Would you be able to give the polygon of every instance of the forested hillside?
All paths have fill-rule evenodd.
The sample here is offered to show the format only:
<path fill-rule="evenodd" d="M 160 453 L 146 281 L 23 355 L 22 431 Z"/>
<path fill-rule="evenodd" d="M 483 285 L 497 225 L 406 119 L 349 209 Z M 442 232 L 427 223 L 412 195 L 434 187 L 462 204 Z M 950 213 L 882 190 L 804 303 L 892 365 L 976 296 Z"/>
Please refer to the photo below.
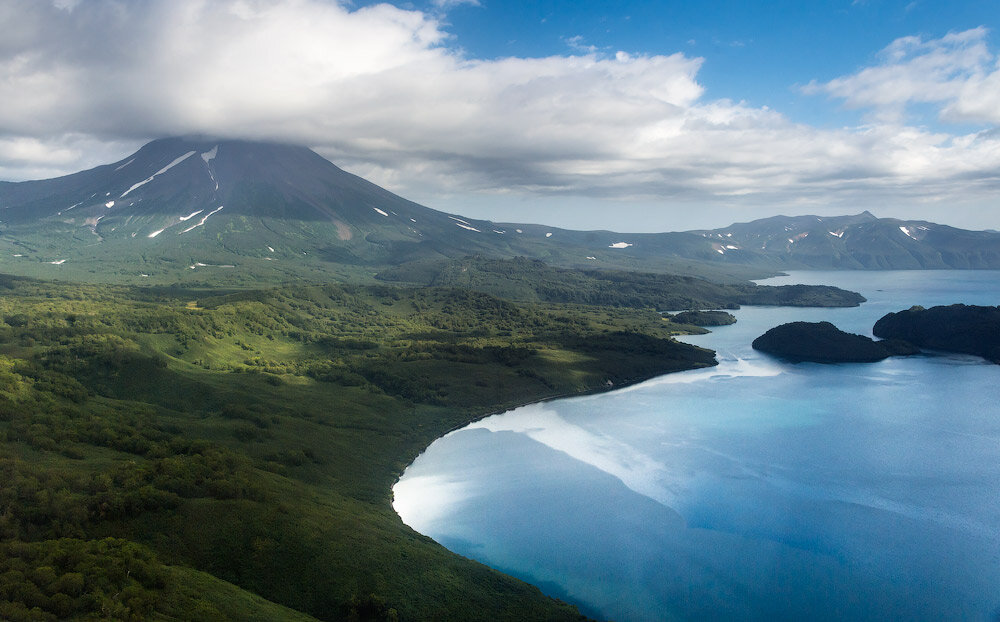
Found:
<path fill-rule="evenodd" d="M 391 485 L 416 454 L 443 432 L 490 412 L 532 400 L 599 389 L 670 371 L 714 364 L 712 353 L 672 341 L 670 334 L 695 328 L 673 324 L 653 312 L 562 304 L 512 303 L 481 293 L 446 288 L 412 289 L 334 285 L 294 287 L 219 295 L 195 291 L 58 284 L 6 277 L 0 283 L 0 602 L 0 620 L 104 619 L 295 620 L 299 619 L 456 620 L 577 619 L 576 609 L 545 597 L 533 587 L 453 554 L 403 525 L 391 508 Z"/>

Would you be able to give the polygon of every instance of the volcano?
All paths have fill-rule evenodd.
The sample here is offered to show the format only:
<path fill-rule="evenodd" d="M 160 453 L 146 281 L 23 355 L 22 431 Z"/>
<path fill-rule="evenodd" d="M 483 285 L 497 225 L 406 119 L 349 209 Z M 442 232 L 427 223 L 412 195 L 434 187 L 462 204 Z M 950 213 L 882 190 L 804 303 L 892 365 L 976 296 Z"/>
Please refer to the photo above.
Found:
<path fill-rule="evenodd" d="M 273 143 L 197 138 L 158 139 L 118 162 L 50 180 L 0 184 L 0 267 L 14 273 L 103 280 L 149 278 L 160 281 L 192 280 L 192 274 L 230 272 L 227 281 L 286 280 L 290 278 L 326 279 L 415 260 L 447 259 L 476 254 L 502 257 L 522 255 L 554 261 L 563 265 L 586 265 L 600 255 L 612 256 L 623 246 L 611 232 L 578 232 L 537 225 L 504 225 L 440 212 L 405 199 L 341 169 L 307 148 Z M 59 266 L 59 273 L 46 266 Z"/>
<path fill-rule="evenodd" d="M 1000 268 L 1000 233 L 969 232 L 924 222 L 879 219 L 870 214 L 835 218 L 777 217 L 710 231 L 628 234 L 605 231 L 575 231 L 534 224 L 496 223 L 438 211 L 407 200 L 340 168 L 307 148 L 275 143 L 190 137 L 155 140 L 120 161 L 55 179 L 0 184 L 0 271 L 23 275 L 97 281 L 256 284 L 303 280 L 353 279 L 401 263 L 446 261 L 470 255 L 533 258 L 570 268 L 610 268 L 718 276 L 749 275 L 799 268 Z"/>

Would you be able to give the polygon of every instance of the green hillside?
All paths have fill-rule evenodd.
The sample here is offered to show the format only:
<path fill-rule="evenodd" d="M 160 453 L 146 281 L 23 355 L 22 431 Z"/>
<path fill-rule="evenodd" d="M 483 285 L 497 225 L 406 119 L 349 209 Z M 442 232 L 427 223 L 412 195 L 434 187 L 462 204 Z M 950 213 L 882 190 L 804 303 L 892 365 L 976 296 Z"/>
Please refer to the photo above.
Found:
<path fill-rule="evenodd" d="M 77 285 L 4 277 L 0 286 L 0 504 L 0 618 L 12 620 L 98 619 L 299 620 L 309 619 L 424 620 L 579 619 L 576 609 L 543 596 L 536 588 L 451 553 L 402 524 L 391 508 L 391 486 L 406 465 L 438 435 L 478 417 L 524 402 L 600 389 L 675 370 L 715 364 L 710 352 L 672 341 L 670 334 L 695 328 L 670 323 L 651 311 L 546 303 L 514 303 L 480 293 L 448 288 L 404 289 L 386 286 L 316 285 L 212 295 L 193 290 Z"/>

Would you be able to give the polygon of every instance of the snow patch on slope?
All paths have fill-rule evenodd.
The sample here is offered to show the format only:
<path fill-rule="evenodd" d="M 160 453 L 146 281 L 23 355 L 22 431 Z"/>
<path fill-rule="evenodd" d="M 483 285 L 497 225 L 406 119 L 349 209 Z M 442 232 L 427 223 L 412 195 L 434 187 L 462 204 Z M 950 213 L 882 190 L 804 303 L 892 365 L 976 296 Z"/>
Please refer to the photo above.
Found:
<path fill-rule="evenodd" d="M 218 149 L 218 145 L 215 145 L 210 151 L 202 153 L 201 157 L 204 161 L 211 180 L 214 182 L 216 192 L 219 188 L 219 184 L 214 175 L 211 168 L 211 161 L 216 157 Z"/>
<path fill-rule="evenodd" d="M 198 210 L 186 216 L 178 216 L 178 222 L 182 222 L 186 221 L 203 212 L 205 210 Z M 151 233 L 146 237 L 150 238 L 154 238 L 174 224 L 171 224 L 164 228 Z M 134 238 L 134 233 L 133 236 Z"/>
<path fill-rule="evenodd" d="M 152 181 L 156 177 L 166 172 L 196 153 L 196 151 L 190 151 L 185 154 L 177 158 L 169 164 L 158 171 L 151 176 L 142 181 L 135 184 L 123 193 L 119 198 L 123 198 L 131 192 L 140 187 Z"/>
<path fill-rule="evenodd" d="M 198 223 L 188 228 L 181 232 L 182 234 L 190 231 L 196 228 L 204 225 L 208 218 L 224 208 L 224 206 L 219 206 L 219 207 L 205 215 Z"/>

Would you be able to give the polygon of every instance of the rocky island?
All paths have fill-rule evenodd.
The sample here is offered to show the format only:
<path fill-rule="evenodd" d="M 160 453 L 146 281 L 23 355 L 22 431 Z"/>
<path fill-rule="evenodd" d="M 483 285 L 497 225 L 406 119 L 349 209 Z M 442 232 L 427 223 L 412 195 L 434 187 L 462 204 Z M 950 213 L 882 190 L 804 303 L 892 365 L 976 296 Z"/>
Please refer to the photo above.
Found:
<path fill-rule="evenodd" d="M 917 348 L 908 343 L 899 340 L 875 341 L 868 337 L 842 331 L 829 322 L 806 322 L 799 321 L 784 324 L 771 329 L 753 341 L 752 347 L 757 350 L 798 362 L 838 363 L 843 362 L 876 362 L 895 355 L 907 355 L 919 352 Z"/>
<path fill-rule="evenodd" d="M 874 326 L 873 333 L 880 338 L 902 339 L 923 348 L 976 355 L 1000 365 L 1000 307 L 955 304 L 947 306 L 936 306 L 928 309 L 918 306 L 902 311 L 885 315 Z"/>

